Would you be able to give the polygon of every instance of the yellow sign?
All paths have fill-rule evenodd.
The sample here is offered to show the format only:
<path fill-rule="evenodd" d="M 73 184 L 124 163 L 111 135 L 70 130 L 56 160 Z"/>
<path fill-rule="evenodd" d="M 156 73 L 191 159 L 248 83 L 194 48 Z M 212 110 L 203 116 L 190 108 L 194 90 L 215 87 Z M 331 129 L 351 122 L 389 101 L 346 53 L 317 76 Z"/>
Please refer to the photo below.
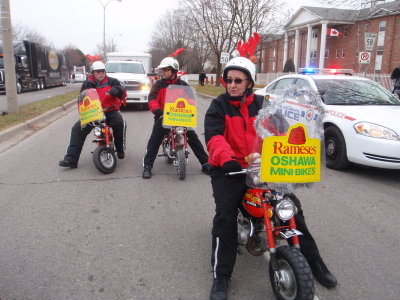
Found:
<path fill-rule="evenodd" d="M 59 65 L 59 61 L 57 53 L 53 50 L 51 50 L 48 54 L 48 58 L 49 66 L 50 66 L 52 70 L 57 70 L 57 69 Z"/>
<path fill-rule="evenodd" d="M 304 124 L 297 124 L 290 127 L 285 136 L 270 136 L 264 139 L 262 148 L 261 169 L 261 182 L 278 182 L 297 183 L 316 182 L 320 181 L 321 149 L 321 143 L 319 139 L 315 138 L 309 138 Z"/>
<path fill-rule="evenodd" d="M 82 127 L 87 124 L 94 121 L 102 119 L 106 118 L 105 117 L 101 103 L 99 99 L 93 99 L 88 96 L 86 96 L 79 105 L 80 120 L 81 124 Z"/>
<path fill-rule="evenodd" d="M 190 127 L 195 128 L 197 125 L 197 119 L 196 106 L 189 104 L 185 98 L 179 98 L 173 103 L 166 103 L 165 105 L 163 119 L 163 126 L 175 126 Z"/>

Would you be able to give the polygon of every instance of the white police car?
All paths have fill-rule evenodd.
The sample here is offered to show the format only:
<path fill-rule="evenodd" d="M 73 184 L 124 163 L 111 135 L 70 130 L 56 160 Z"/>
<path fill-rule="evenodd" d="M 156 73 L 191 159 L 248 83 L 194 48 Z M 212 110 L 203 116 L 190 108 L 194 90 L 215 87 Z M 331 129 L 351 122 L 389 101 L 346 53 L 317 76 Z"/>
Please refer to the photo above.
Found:
<path fill-rule="evenodd" d="M 325 110 L 324 127 L 326 158 L 326 166 L 333 169 L 342 169 L 353 163 L 373 167 L 392 169 L 400 169 L 400 100 L 377 83 L 366 78 L 344 75 L 320 75 L 324 74 L 350 74 L 350 70 L 301 69 L 302 74 L 285 75 L 277 79 L 264 88 L 257 90 L 255 94 L 265 96 L 265 100 L 273 100 L 289 89 L 294 89 L 294 93 L 284 105 L 286 106 L 285 118 L 295 118 L 297 122 L 306 117 L 307 108 L 296 100 L 308 90 L 317 92 Z"/>

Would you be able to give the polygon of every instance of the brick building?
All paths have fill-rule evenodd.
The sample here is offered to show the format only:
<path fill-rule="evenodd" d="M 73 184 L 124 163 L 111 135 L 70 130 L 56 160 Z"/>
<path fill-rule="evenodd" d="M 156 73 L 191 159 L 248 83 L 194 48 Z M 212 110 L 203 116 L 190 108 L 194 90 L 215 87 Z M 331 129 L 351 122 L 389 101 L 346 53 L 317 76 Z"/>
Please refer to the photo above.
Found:
<path fill-rule="evenodd" d="M 292 58 L 294 62 L 296 69 L 302 67 L 337 68 L 353 69 L 356 73 L 360 72 L 380 74 L 390 74 L 395 66 L 400 66 L 400 0 L 380 4 L 369 8 L 355 10 L 315 7 L 303 6 L 295 13 L 285 27 L 282 35 L 264 37 L 261 46 L 261 53 L 258 67 L 259 73 L 269 73 L 282 72 L 287 59 Z M 368 42 L 372 40 L 374 35 L 376 36 L 372 50 L 365 49 L 365 33 L 369 34 Z M 360 52 L 369 52 L 362 56 L 362 61 L 370 63 L 360 64 Z"/>

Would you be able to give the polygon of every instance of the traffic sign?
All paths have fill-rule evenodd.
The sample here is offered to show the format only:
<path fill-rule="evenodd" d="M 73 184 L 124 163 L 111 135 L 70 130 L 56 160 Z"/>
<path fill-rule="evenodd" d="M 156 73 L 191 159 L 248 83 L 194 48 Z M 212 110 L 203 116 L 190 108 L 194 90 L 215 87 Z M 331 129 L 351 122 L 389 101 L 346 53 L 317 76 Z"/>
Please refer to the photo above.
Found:
<path fill-rule="evenodd" d="M 359 63 L 361 64 L 365 64 L 370 63 L 371 53 L 372 52 L 360 52 L 359 55 Z"/>
<path fill-rule="evenodd" d="M 365 51 L 372 51 L 374 46 L 374 45 L 377 35 L 376 33 L 370 33 L 366 32 L 365 35 Z"/>
<path fill-rule="evenodd" d="M 221 64 L 225 64 L 229 62 L 230 55 L 229 53 L 221 52 L 221 57 L 220 62 Z"/>

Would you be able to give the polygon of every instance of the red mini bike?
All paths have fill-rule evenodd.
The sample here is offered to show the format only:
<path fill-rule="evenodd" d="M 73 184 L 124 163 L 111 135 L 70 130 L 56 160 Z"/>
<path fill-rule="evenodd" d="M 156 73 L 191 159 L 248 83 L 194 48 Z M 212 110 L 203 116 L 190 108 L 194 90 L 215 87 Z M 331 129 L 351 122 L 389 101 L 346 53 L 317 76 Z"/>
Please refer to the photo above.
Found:
<path fill-rule="evenodd" d="M 173 127 L 169 130 L 169 134 L 165 136 L 162 142 L 162 151 L 166 161 L 169 164 L 173 164 L 176 166 L 179 179 L 184 180 L 186 175 L 186 168 L 188 160 L 189 150 L 188 152 L 187 133 L 187 127 Z"/>
<path fill-rule="evenodd" d="M 278 299 L 287 300 L 291 299 L 294 300 L 312 300 L 314 297 L 314 285 L 312 272 L 307 261 L 300 251 L 298 235 L 303 234 L 296 229 L 296 224 L 294 216 L 297 212 L 297 208 L 289 196 L 274 190 L 253 188 L 249 188 L 244 195 L 241 206 L 238 213 L 237 223 L 238 227 L 238 253 L 242 254 L 241 247 L 245 247 L 250 254 L 254 256 L 260 256 L 266 252 L 270 252 L 269 269 L 269 274 L 271 285 Z M 285 243 L 285 245 L 280 245 L 282 241 L 291 239 L 290 246 Z M 247 170 L 240 172 L 228 173 L 228 175 L 245 174 Z"/>

